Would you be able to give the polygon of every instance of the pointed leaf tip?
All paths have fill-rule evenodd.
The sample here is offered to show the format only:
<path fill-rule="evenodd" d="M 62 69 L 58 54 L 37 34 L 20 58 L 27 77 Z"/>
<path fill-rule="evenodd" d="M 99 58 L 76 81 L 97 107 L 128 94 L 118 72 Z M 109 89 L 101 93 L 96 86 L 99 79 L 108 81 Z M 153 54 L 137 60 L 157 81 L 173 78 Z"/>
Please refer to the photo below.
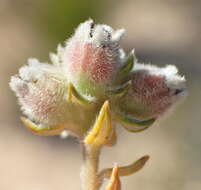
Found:
<path fill-rule="evenodd" d="M 134 51 L 134 48 L 129 54 L 126 62 L 122 67 L 119 73 L 119 75 L 120 77 L 128 75 L 129 72 L 131 72 L 137 59 L 136 59 Z"/>
<path fill-rule="evenodd" d="M 99 113 L 98 118 L 97 118 L 95 123 L 93 127 L 89 132 L 89 134 L 85 137 L 84 142 L 85 144 L 99 146 L 107 144 L 110 140 L 111 137 L 113 133 L 113 129 L 111 123 L 111 119 L 109 107 L 109 101 L 105 101 Z"/>
<path fill-rule="evenodd" d="M 61 133 L 64 129 L 65 128 L 64 125 L 47 126 L 42 125 L 40 124 L 36 124 L 27 118 L 23 117 L 20 118 L 26 128 L 30 130 L 34 133 L 40 135 L 49 136 L 53 135 L 57 135 Z"/>
<path fill-rule="evenodd" d="M 131 86 L 132 86 L 132 82 L 129 80 L 129 81 L 122 85 L 117 88 L 116 88 L 109 90 L 108 91 L 109 94 L 114 96 L 115 97 L 121 97 L 125 95 L 128 91 Z"/>
<path fill-rule="evenodd" d="M 121 122 L 123 127 L 130 132 L 133 132 L 134 133 L 143 131 L 149 128 L 156 120 L 156 118 L 149 119 L 145 120 L 138 120 L 133 117 L 129 115 L 126 115 L 121 113 L 118 113 L 114 114 L 114 116 L 117 120 Z"/>
<path fill-rule="evenodd" d="M 114 166 L 111 174 L 110 181 L 106 189 L 107 190 L 121 190 L 121 183 L 119 178 L 119 174 L 118 172 L 119 170 L 117 166 Z"/>
<path fill-rule="evenodd" d="M 149 159 L 150 157 L 147 155 L 146 155 L 142 157 L 136 161 L 129 165 L 125 166 L 119 167 L 119 176 L 128 176 L 137 172 L 143 168 L 146 163 Z M 112 168 L 108 168 L 103 170 L 102 170 L 99 175 L 100 179 L 107 178 L 109 178 L 110 177 L 113 170 Z"/>
<path fill-rule="evenodd" d="M 68 84 L 68 88 L 67 101 L 70 102 L 75 102 L 76 99 L 76 102 L 84 104 L 89 104 L 93 102 L 92 100 L 89 100 L 78 92 L 72 83 L 70 83 Z"/>

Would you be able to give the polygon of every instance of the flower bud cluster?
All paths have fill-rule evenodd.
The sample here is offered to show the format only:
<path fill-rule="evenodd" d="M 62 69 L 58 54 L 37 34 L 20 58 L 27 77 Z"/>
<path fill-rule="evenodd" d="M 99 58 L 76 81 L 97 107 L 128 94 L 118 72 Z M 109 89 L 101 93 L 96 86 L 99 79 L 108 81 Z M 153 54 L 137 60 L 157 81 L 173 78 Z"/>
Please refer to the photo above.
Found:
<path fill-rule="evenodd" d="M 72 124 L 82 131 L 84 136 L 88 128 L 92 125 L 101 106 L 104 101 L 109 100 L 111 107 L 112 122 L 118 118 L 124 123 L 131 125 L 140 124 L 146 124 L 145 120 L 154 120 L 163 114 L 183 97 L 186 93 L 185 78 L 179 75 L 176 67 L 170 65 L 163 68 L 147 64 L 139 64 L 133 53 L 126 54 L 120 46 L 120 39 L 124 33 L 124 29 L 114 30 L 109 26 L 101 24 L 94 24 L 93 20 L 88 20 L 79 25 L 74 34 L 66 43 L 64 47 L 59 46 L 57 54 L 50 54 L 51 64 L 45 63 L 41 63 L 35 59 L 30 59 L 27 65 L 21 68 L 18 75 L 12 77 L 10 84 L 12 90 L 16 93 L 23 112 L 29 119 L 36 123 L 42 124 L 45 128 L 62 124 L 66 125 L 65 130 Z"/>

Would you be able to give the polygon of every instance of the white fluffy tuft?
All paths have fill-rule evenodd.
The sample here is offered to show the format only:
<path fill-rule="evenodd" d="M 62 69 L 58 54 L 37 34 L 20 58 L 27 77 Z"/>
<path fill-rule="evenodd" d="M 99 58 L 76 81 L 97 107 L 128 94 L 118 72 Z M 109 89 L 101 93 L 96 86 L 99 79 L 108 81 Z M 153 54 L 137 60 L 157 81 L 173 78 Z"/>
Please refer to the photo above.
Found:
<path fill-rule="evenodd" d="M 144 64 L 136 63 L 134 66 L 134 71 L 145 71 L 149 74 L 157 76 L 161 76 L 165 77 L 166 82 L 168 86 L 169 87 L 173 89 L 180 88 L 186 88 L 185 83 L 186 82 L 185 77 L 178 74 L 178 70 L 176 66 L 172 65 L 168 65 L 165 67 L 161 67 L 161 68 L 154 65 L 148 64 Z"/>
<path fill-rule="evenodd" d="M 43 64 L 38 61 L 37 59 L 32 58 L 28 60 L 28 65 L 24 66 L 21 69 L 20 67 L 19 74 L 20 78 L 21 78 L 27 81 L 32 81 L 37 80 L 42 77 L 41 67 L 43 67 Z"/>
<path fill-rule="evenodd" d="M 92 43 L 96 46 L 99 47 L 100 45 L 109 43 L 114 42 L 119 42 L 119 41 L 123 35 L 124 35 L 125 31 L 124 29 L 120 29 L 115 31 L 113 28 L 107 25 L 103 24 L 97 24 L 95 25 L 92 19 L 90 19 L 80 24 L 75 31 L 75 33 L 70 40 L 66 41 L 68 46 L 71 42 L 72 44 L 72 40 L 78 41 L 82 43 L 88 43 L 86 42 Z M 93 24 L 93 29 L 92 27 Z"/>

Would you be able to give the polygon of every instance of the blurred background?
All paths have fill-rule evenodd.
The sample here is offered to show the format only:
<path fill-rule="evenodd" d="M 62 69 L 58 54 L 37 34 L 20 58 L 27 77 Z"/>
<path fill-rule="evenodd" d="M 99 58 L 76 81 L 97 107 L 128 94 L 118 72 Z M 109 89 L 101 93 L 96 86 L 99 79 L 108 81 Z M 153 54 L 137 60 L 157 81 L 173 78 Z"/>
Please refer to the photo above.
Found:
<path fill-rule="evenodd" d="M 201 1 L 195 0 L 106 0 L 97 1 L 91 0 L 80 1 L 72 0 L 0 0 L 0 54 L 1 58 L 0 69 L 0 128 L 1 132 L 0 139 L 0 190 L 65 190 L 69 189 L 76 190 L 80 189 L 79 169 L 82 163 L 79 144 L 72 137 L 64 141 L 58 137 L 43 137 L 34 135 L 25 129 L 19 119 L 21 114 L 14 95 L 8 87 L 10 76 L 16 74 L 18 70 L 26 61 L 30 57 L 36 57 L 43 61 L 48 61 L 48 54 L 55 51 L 58 43 L 63 43 L 73 32 L 76 26 L 90 17 L 98 23 L 104 23 L 116 28 L 124 28 L 128 31 L 122 41 L 122 46 L 128 51 L 135 47 L 138 60 L 148 62 L 161 66 L 168 64 L 175 64 L 179 69 L 182 75 L 186 76 L 188 84 L 189 96 L 177 110 L 159 125 L 139 134 L 128 133 L 122 129 L 118 129 L 118 136 L 119 140 L 117 146 L 113 148 L 105 148 L 101 157 L 101 167 L 111 167 L 115 161 L 121 165 L 128 164 L 147 153 L 152 157 L 142 171 L 134 175 L 122 178 L 123 190 L 200 190 L 201 184 L 201 77 Z"/>

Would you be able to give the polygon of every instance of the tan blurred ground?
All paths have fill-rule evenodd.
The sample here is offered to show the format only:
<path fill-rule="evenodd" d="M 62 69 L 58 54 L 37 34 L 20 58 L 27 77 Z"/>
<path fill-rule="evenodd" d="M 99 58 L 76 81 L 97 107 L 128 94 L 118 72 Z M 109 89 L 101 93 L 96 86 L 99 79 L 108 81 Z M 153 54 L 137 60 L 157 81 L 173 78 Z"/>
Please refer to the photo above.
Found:
<path fill-rule="evenodd" d="M 149 61 L 157 65 L 176 64 L 188 80 L 189 95 L 185 102 L 180 106 L 173 115 L 161 123 L 161 126 L 157 126 L 139 134 L 134 134 L 118 129 L 119 142 L 115 148 L 105 148 L 102 157 L 101 167 L 110 166 L 115 162 L 121 164 L 127 164 L 146 154 L 151 155 L 151 159 L 143 170 L 136 175 L 122 178 L 123 190 L 197 190 L 201 189 L 201 84 L 201 40 L 200 36 L 201 28 L 201 1 L 185 0 L 132 0 L 104 2 L 101 7 L 93 7 L 99 12 L 99 16 L 94 20 L 109 24 L 117 28 L 124 27 L 127 31 L 123 44 L 126 49 L 136 48 L 137 55 L 141 61 Z M 79 169 L 81 165 L 81 156 L 78 145 L 75 139 L 62 140 L 57 137 L 42 137 L 33 135 L 23 127 L 19 120 L 20 112 L 13 93 L 9 89 L 8 84 L 10 76 L 17 73 L 17 69 L 26 62 L 28 57 L 37 57 L 43 60 L 47 60 L 49 50 L 53 52 L 56 47 L 56 42 L 40 28 L 40 17 L 45 20 L 46 12 L 50 9 L 48 1 L 44 1 L 40 5 L 40 1 L 22 0 L 17 1 L 11 0 L 0 0 L 0 54 L 1 58 L 0 69 L 0 127 L 1 131 L 0 144 L 0 190 L 63 190 L 70 189 L 75 190 L 80 189 L 79 176 Z M 80 24 L 71 18 L 75 25 Z M 76 5 L 74 12 L 76 17 Z M 48 29 L 48 23 L 44 28 Z"/>

